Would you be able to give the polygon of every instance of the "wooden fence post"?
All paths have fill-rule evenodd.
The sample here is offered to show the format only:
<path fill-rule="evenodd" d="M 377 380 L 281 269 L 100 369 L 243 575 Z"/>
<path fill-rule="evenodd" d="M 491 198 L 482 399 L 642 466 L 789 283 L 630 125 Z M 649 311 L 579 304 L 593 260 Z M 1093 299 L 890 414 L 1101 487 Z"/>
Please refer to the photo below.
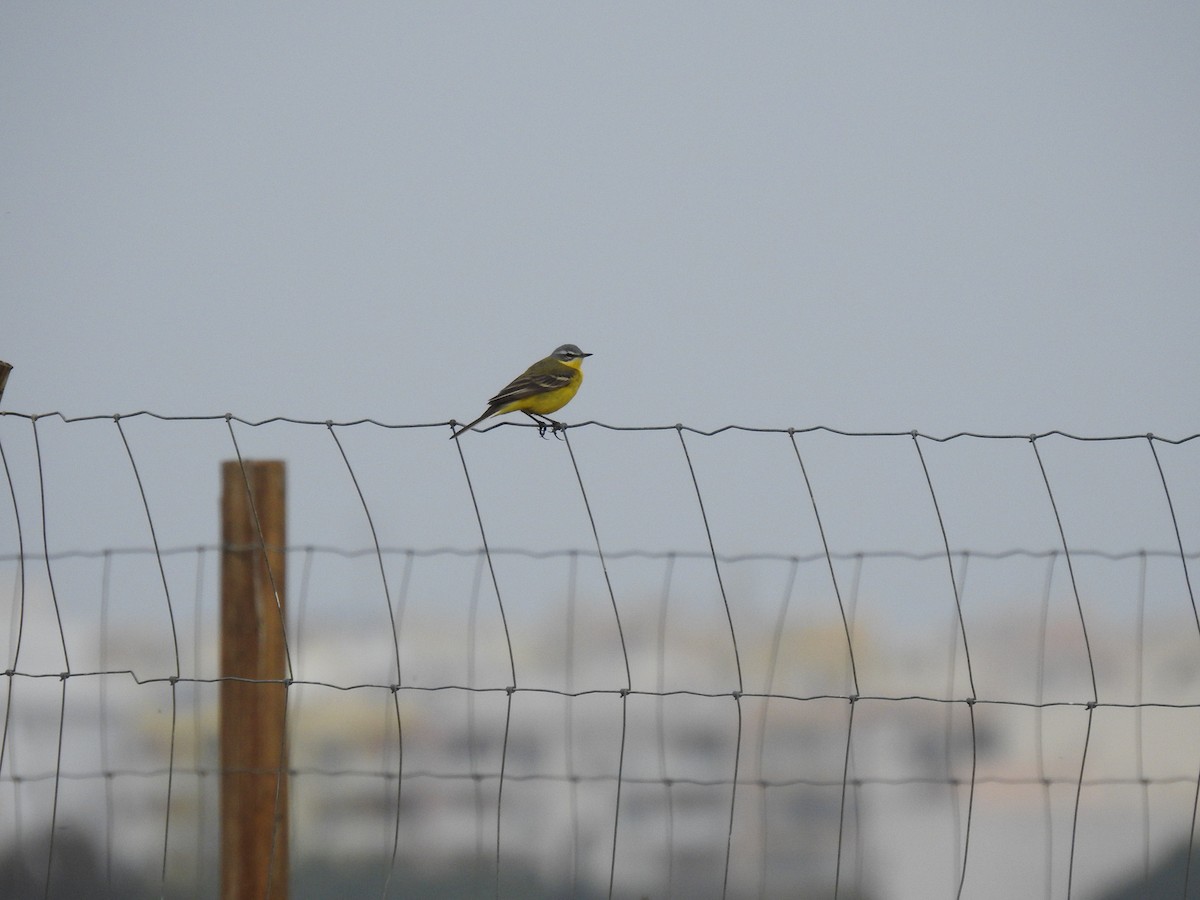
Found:
<path fill-rule="evenodd" d="M 285 734 L 287 691 L 286 649 L 283 624 L 285 557 L 285 463 L 276 461 L 233 461 L 222 463 L 222 529 L 220 655 L 220 879 L 222 900 L 286 900 L 288 888 L 288 757 Z"/>

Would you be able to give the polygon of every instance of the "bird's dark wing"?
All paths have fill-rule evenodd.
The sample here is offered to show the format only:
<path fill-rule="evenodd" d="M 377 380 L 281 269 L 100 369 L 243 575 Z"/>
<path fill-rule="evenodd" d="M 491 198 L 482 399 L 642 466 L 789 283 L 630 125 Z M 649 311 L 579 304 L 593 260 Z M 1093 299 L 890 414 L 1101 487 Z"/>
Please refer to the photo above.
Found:
<path fill-rule="evenodd" d="M 533 365 L 524 373 L 515 379 L 489 401 L 489 408 L 497 408 L 517 400 L 558 389 L 569 385 L 576 374 L 576 369 L 553 360 L 544 360 Z"/>

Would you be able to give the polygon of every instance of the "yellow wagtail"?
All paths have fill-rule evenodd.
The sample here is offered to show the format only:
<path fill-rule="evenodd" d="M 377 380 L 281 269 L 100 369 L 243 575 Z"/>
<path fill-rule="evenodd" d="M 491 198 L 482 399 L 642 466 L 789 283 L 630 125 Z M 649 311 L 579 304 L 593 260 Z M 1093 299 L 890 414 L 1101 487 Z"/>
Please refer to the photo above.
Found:
<path fill-rule="evenodd" d="M 543 436 L 547 427 L 557 429 L 563 426 L 547 416 L 564 406 L 574 397 L 583 380 L 582 360 L 593 354 L 584 352 L 575 344 L 563 344 L 547 357 L 535 363 L 492 398 L 483 414 L 451 435 L 452 440 L 488 417 L 521 410 L 536 421 Z"/>

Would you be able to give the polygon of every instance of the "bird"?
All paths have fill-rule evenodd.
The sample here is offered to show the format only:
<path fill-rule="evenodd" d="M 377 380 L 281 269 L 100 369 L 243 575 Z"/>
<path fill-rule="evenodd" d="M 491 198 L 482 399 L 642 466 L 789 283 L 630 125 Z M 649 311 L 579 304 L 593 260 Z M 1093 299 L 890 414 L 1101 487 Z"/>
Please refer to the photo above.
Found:
<path fill-rule="evenodd" d="M 594 354 L 582 351 L 577 345 L 568 343 L 558 347 L 548 356 L 536 362 L 488 401 L 487 409 L 475 420 L 451 434 L 451 439 L 455 439 L 488 417 L 521 410 L 539 424 L 539 433 L 544 437 L 547 427 L 556 431 L 565 426 L 547 416 L 564 406 L 574 397 L 583 380 L 581 365 L 583 359 Z"/>

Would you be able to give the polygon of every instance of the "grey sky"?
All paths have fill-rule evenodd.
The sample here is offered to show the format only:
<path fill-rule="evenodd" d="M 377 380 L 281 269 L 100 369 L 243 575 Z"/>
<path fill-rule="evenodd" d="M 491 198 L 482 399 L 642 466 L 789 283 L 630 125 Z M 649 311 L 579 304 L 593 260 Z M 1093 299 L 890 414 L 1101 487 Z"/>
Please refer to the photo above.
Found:
<path fill-rule="evenodd" d="M 758 426 L 883 431 L 1195 435 L 1200 423 L 1200 4 L 663 3 L 57 4 L 11 0 L 0 8 L 0 358 L 15 364 L 2 407 L 16 413 L 283 416 L 407 424 L 470 420 L 506 381 L 565 341 L 592 352 L 585 385 L 561 418 L 619 425 Z M 1054 550 L 1069 547 L 1128 554 L 1149 548 L 1149 613 L 1183 641 L 1197 623 L 1175 537 L 1194 555 L 1200 530 L 1200 439 L 1182 443 L 849 438 L 818 431 L 798 436 L 840 582 L 869 644 L 919 661 L 956 659 L 958 589 L 985 693 L 1038 647 L 993 624 L 1037 621 L 1043 588 L 1060 643 L 1086 610 L 1110 668 L 1134 657 L 1140 560 L 1081 554 L 1049 578 L 1045 557 L 971 557 L 945 567 L 942 538 L 956 551 Z M 586 554 L 566 591 L 567 559 L 497 554 L 494 563 L 524 673 L 533 635 L 559 632 L 577 586 L 581 622 L 608 624 L 619 606 L 633 642 L 647 641 L 664 562 L 618 559 L 617 551 L 682 551 L 672 614 L 721 646 L 733 619 L 756 679 L 792 554 L 812 556 L 795 589 L 795 614 L 842 628 L 798 456 L 786 434 L 685 435 L 620 431 L 572 429 L 570 447 L 514 427 L 465 436 L 461 444 L 491 546 L 546 551 L 604 546 L 608 569 Z M 450 430 L 235 424 L 204 422 L 31 420 L 0 415 L 0 435 L 23 524 L 0 499 L 4 583 L 18 584 L 13 553 L 148 546 L 151 536 L 122 437 L 127 439 L 162 548 L 192 547 L 217 541 L 217 464 L 235 454 L 288 460 L 289 542 L 355 550 L 373 545 L 358 486 L 386 548 L 478 548 L 480 527 Z M 486 640 L 500 641 L 493 595 L 471 556 L 431 556 L 386 558 L 393 596 L 384 596 L 376 557 L 319 559 L 311 576 L 311 635 L 334 623 L 356 652 L 364 629 L 383 629 L 404 583 L 404 640 L 420 648 L 483 596 Z M 22 568 L 25 668 L 60 673 L 68 643 L 76 672 L 96 655 L 100 558 L 55 561 L 56 613 L 43 567 Z M 112 581 L 113 626 L 146 635 L 138 670 L 169 672 L 172 638 L 157 560 L 148 553 L 117 558 Z M 193 557 L 165 556 L 164 570 L 182 621 L 214 622 L 217 554 L 208 552 L 202 592 Z M 781 559 L 727 565 L 720 585 L 707 554 L 709 533 L 718 553 L 777 553 Z M 1082 839 L 1095 880 L 1133 862 Z M 873 558 L 857 577 L 855 552 L 936 552 L 930 561 Z M 349 655 L 387 681 L 392 658 Z M 882 672 L 879 690 L 908 688 L 897 672 Z M 1064 665 L 1086 686 L 1087 669 L 1074 655 Z M 15 646 L 16 592 L 4 641 Z"/>
<path fill-rule="evenodd" d="M 6 4 L 0 14 L 1 284 L 6 303 L 3 356 L 16 365 L 5 406 L 24 411 L 278 414 L 416 422 L 473 417 L 494 389 L 562 341 L 596 353 L 570 417 L 622 424 L 742 424 L 883 429 L 1193 433 L 1197 426 L 1200 259 L 1200 13 L 1193 5 L 737 5 L 629 4 L 176 6 Z"/>

